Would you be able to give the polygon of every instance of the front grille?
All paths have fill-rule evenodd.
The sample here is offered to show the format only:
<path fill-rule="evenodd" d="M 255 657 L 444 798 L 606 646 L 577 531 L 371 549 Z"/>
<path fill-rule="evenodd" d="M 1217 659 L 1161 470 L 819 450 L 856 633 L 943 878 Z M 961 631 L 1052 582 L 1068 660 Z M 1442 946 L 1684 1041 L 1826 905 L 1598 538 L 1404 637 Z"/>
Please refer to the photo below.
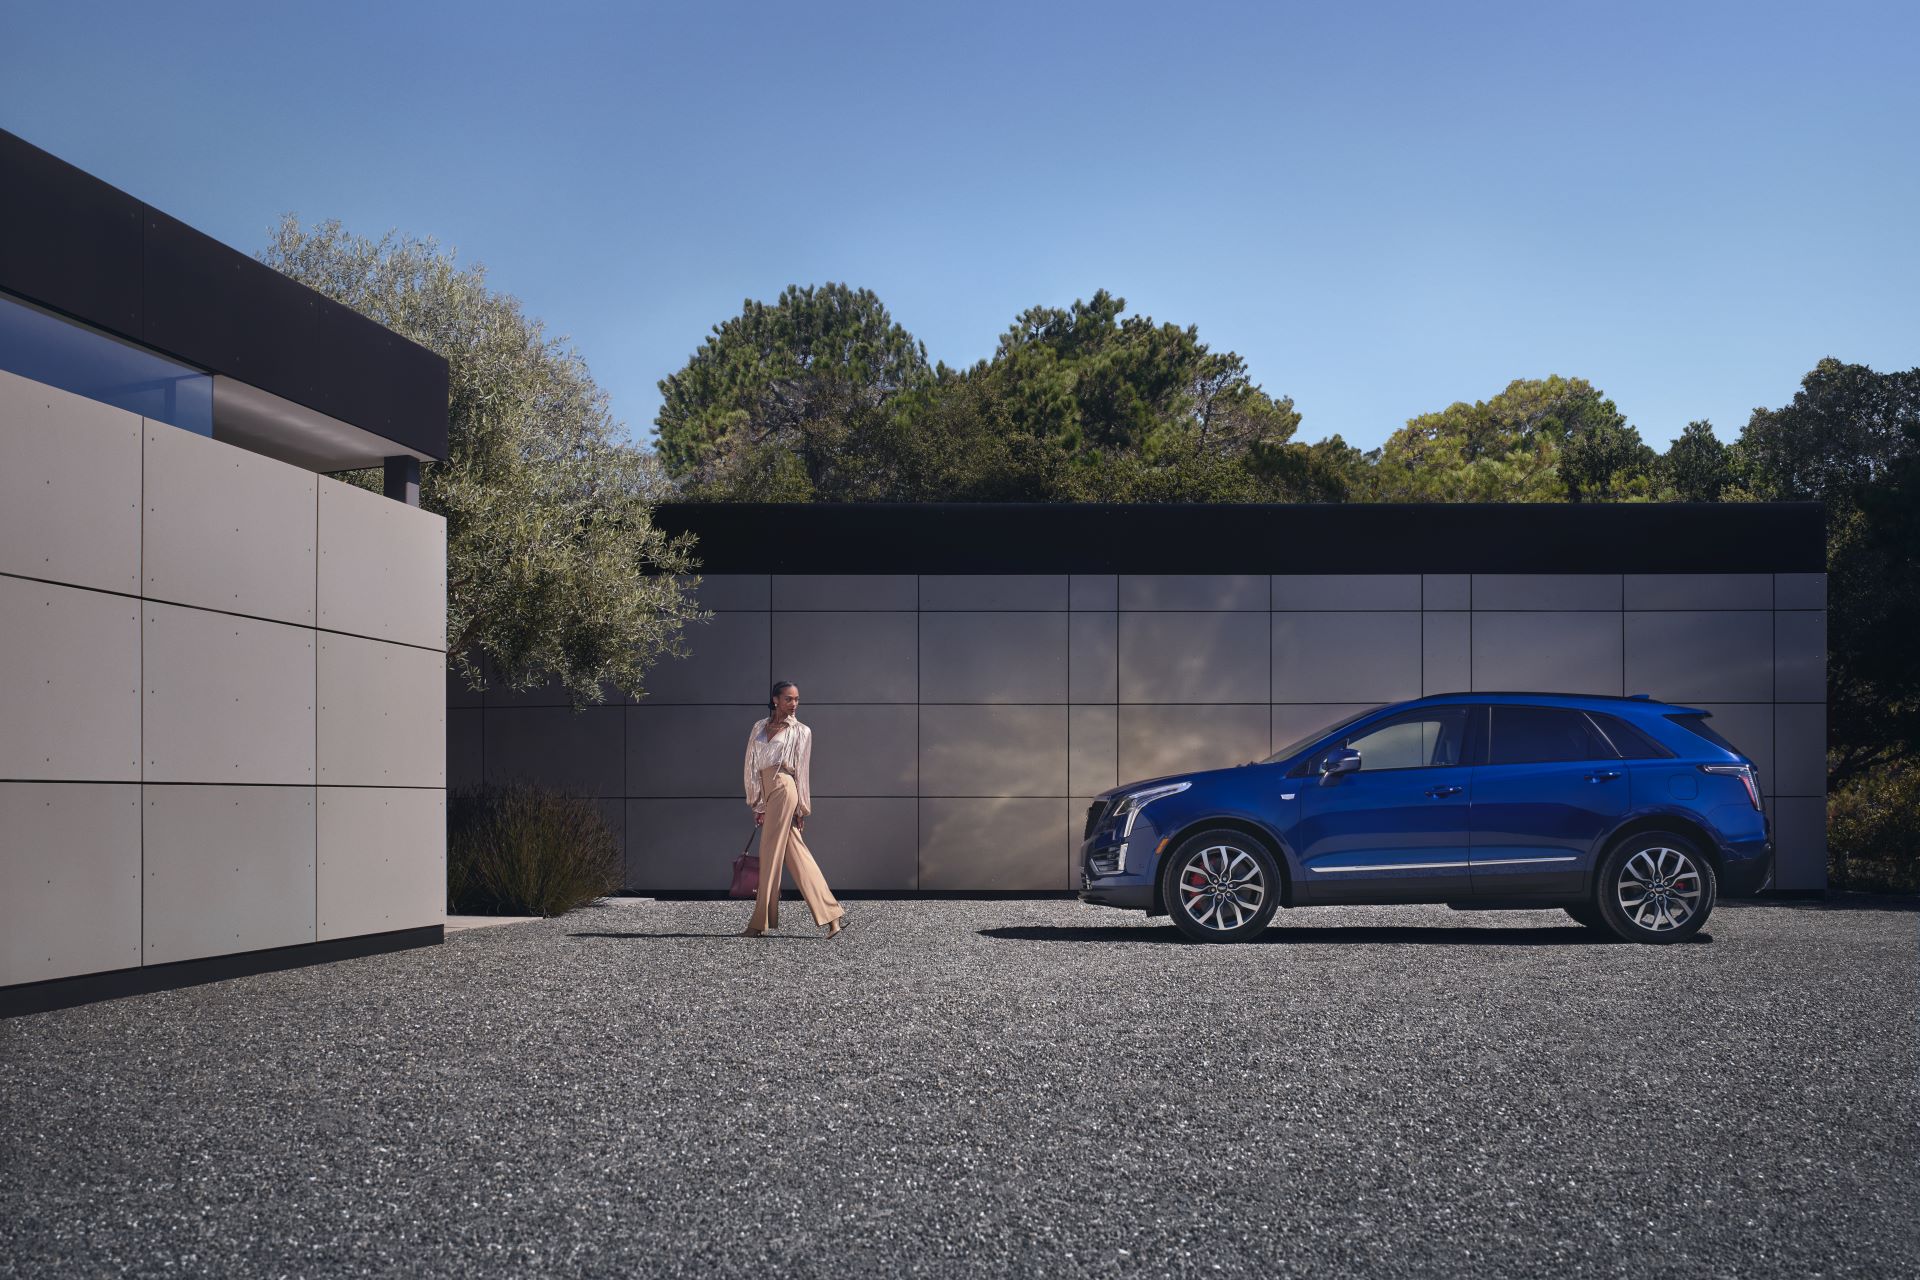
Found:
<path fill-rule="evenodd" d="M 1087 812 L 1083 834 L 1083 840 L 1091 837 L 1098 828 L 1109 806 L 1110 801 L 1102 800 L 1095 800 Z"/>

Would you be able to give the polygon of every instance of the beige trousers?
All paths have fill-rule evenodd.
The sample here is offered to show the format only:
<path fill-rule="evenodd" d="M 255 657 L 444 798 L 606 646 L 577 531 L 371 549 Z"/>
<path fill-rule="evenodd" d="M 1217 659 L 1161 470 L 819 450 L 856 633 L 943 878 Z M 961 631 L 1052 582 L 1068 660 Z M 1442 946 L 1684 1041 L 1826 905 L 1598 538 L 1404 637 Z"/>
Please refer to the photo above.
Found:
<path fill-rule="evenodd" d="M 756 904 L 748 927 L 757 930 L 777 928 L 783 869 L 790 869 L 795 882 L 812 913 L 815 923 L 823 927 L 844 914 L 804 841 L 802 833 L 793 826 L 799 797 L 793 777 L 775 767 L 761 770 L 760 785 L 766 800 L 760 839 L 760 871 Z"/>

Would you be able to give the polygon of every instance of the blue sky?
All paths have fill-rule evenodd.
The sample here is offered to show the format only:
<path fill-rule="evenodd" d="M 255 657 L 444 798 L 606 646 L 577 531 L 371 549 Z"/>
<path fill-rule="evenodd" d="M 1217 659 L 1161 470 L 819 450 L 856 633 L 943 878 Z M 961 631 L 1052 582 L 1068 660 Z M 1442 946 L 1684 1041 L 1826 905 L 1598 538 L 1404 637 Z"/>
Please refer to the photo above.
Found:
<path fill-rule="evenodd" d="M 1893 369 L 1920 366 L 1920 75 L 1920 4 L 1625 4 L 727 4 L 94 4 L 15 0 L 0 10 L 0 125 L 241 249 L 255 251 L 283 211 L 377 235 L 392 227 L 453 245 L 579 348 L 634 434 L 650 433 L 659 379 L 680 367 L 714 324 L 789 284 L 840 280 L 874 289 L 935 358 L 962 365 L 984 357 L 1020 310 L 1112 290 L 1139 310 L 1241 353 L 1268 392 L 1293 396 L 1309 440 L 1335 433 L 1370 448 L 1413 414 L 1495 394 L 1513 377 L 1584 376 L 1606 391 L 1657 448 L 1702 416 L 1730 440 L 1755 406 L 1782 404 L 1822 355 Z"/>

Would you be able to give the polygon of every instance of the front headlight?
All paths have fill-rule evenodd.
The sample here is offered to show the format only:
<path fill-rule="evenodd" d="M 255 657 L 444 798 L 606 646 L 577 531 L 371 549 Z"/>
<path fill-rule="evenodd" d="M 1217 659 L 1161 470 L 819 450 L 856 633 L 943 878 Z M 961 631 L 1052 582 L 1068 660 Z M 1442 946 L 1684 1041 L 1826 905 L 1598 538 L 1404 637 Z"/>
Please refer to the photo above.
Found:
<path fill-rule="evenodd" d="M 1122 828 L 1120 832 L 1123 839 L 1130 836 L 1135 819 L 1140 810 L 1154 801 L 1189 789 L 1191 782 L 1178 782 L 1131 792 L 1121 797 L 1114 809 L 1111 820 Z"/>

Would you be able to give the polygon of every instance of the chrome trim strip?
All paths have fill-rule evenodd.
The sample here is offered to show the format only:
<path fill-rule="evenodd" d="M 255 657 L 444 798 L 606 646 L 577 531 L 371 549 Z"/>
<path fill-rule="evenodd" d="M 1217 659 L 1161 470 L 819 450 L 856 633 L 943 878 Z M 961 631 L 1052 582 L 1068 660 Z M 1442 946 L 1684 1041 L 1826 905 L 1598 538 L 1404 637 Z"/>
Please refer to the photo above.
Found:
<path fill-rule="evenodd" d="M 1455 868 L 1466 868 L 1473 864 L 1466 862 L 1422 862 L 1424 863 L 1341 866 L 1330 867 L 1316 866 L 1309 869 L 1321 873 L 1360 871 L 1388 871 Z"/>
<path fill-rule="evenodd" d="M 1577 861 L 1577 856 L 1560 856 L 1530 857 L 1502 859 L 1477 859 L 1473 861 L 1472 866 L 1489 866 L 1546 863 L 1556 863 Z"/>

